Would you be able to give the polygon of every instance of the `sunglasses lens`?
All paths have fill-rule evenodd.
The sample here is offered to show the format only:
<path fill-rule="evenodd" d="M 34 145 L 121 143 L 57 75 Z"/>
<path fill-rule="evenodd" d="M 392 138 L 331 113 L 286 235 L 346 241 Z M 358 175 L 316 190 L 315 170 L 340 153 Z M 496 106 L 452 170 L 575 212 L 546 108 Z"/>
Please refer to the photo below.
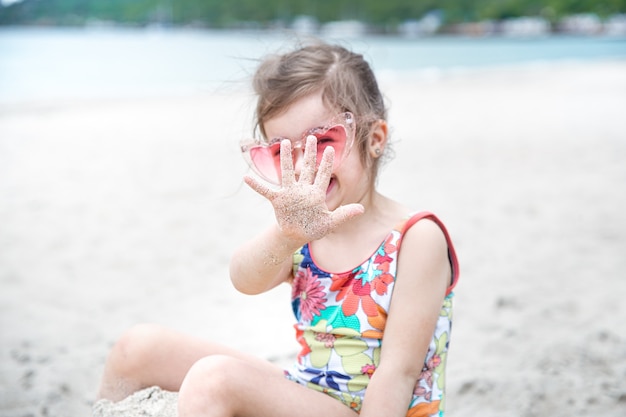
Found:
<path fill-rule="evenodd" d="M 277 143 L 271 146 L 255 146 L 249 149 L 250 158 L 257 173 L 265 179 L 276 184 L 280 184 L 281 173 L 280 166 L 280 144 Z"/>
<path fill-rule="evenodd" d="M 255 172 L 269 182 L 279 185 L 281 182 L 280 141 L 277 141 L 271 145 L 264 144 L 252 146 L 247 148 L 248 158 Z M 351 143 L 348 143 L 349 135 L 346 126 L 342 122 L 323 128 L 317 128 L 305 133 L 304 136 L 314 135 L 317 139 L 317 167 L 321 162 L 324 151 L 327 147 L 333 147 L 335 152 L 334 159 L 333 168 L 337 168 L 340 164 L 344 156 L 346 149 L 350 147 Z M 304 149 L 304 139 L 300 141 L 291 143 L 294 150 L 294 163 L 296 156 L 296 148 Z M 352 124 L 352 120 L 346 121 Z M 345 113 L 348 115 L 353 116 L 349 113 Z"/>
<path fill-rule="evenodd" d="M 328 147 L 333 147 L 335 152 L 334 161 L 334 167 L 338 166 L 342 160 L 344 150 L 346 146 L 346 142 L 347 134 L 344 126 L 340 125 L 336 125 L 326 130 L 311 133 L 317 137 L 317 165 L 319 166 L 325 149 Z"/>

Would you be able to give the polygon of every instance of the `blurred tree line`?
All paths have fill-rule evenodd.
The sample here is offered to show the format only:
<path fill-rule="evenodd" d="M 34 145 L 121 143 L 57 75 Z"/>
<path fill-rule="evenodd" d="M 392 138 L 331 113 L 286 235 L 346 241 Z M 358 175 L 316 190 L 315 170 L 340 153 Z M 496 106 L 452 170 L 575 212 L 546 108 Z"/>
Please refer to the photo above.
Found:
<path fill-rule="evenodd" d="M 81 25 L 91 20 L 108 21 L 131 25 L 144 25 L 154 23 L 178 25 L 195 25 L 216 28 L 241 27 L 264 27 L 289 24 L 295 17 L 303 15 L 312 16 L 322 23 L 330 21 L 355 19 L 365 22 L 383 31 L 392 30 L 397 24 L 410 19 L 418 19 L 428 12 L 437 11 L 445 24 L 451 24 L 484 20 L 496 20 L 524 16 L 541 16 L 554 23 L 565 15 L 583 13 L 594 13 L 601 17 L 619 13 L 626 13 L 626 0 L 470 0 L 261 0 L 23 0 L 0 7 L 0 25 L 22 24 Z"/>

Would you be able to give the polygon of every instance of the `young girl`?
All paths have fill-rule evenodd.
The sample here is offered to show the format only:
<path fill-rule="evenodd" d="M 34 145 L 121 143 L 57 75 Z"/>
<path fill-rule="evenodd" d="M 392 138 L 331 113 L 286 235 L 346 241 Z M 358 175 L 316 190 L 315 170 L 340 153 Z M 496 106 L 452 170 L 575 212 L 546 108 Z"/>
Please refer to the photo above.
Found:
<path fill-rule="evenodd" d="M 153 326 L 138 326 L 123 336 L 113 349 L 106 365 L 100 396 L 116 401 L 139 389 L 154 385 L 179 393 L 179 416 L 201 417 L 317 417 L 321 416 L 346 417 L 394 417 L 443 415 L 445 366 L 451 327 L 451 300 L 459 271 L 454 249 L 443 224 L 431 213 L 413 211 L 379 193 L 375 188 L 378 166 L 389 145 L 384 102 L 373 73 L 364 58 L 339 46 L 318 43 L 264 60 L 254 76 L 254 89 L 258 96 L 256 115 L 260 138 L 242 144 L 242 153 L 257 176 L 245 176 L 245 183 L 269 200 L 275 211 L 276 225 L 243 245 L 232 257 L 230 268 L 232 282 L 241 293 L 259 294 L 285 282 L 291 284 L 296 338 L 302 348 L 292 368 L 285 371 L 268 362 L 218 345 Z"/>

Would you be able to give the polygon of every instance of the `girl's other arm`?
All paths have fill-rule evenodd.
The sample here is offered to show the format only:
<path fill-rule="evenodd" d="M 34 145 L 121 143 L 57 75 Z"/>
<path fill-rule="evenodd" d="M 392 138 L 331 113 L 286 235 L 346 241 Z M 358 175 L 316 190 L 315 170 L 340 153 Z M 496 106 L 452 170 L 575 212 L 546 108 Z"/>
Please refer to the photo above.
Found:
<path fill-rule="evenodd" d="M 371 380 L 365 396 L 361 417 L 405 417 L 408 409 L 415 385 L 421 373 L 428 347 L 432 338 L 446 291 L 451 279 L 451 270 L 446 239 L 442 231 L 437 224 L 429 220 L 421 220 L 408 230 L 404 236 L 398 262 L 397 279 L 386 325 L 380 363 Z"/>

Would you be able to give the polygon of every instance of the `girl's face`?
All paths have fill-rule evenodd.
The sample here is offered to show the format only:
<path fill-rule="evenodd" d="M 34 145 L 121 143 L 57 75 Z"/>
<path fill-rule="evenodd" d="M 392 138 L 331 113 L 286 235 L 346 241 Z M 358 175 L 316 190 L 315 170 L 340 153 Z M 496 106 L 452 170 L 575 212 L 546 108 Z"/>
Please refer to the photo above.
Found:
<path fill-rule="evenodd" d="M 324 143 L 328 143 L 335 148 L 337 160 L 334 164 L 331 179 L 328 187 L 326 200 L 329 210 L 333 210 L 341 205 L 363 201 L 371 190 L 373 182 L 370 178 L 371 173 L 363 166 L 359 153 L 359 146 L 354 143 L 355 120 L 350 113 L 338 115 L 323 104 L 321 93 L 317 93 L 303 98 L 294 103 L 283 113 L 265 122 L 264 129 L 268 138 L 288 138 L 295 142 L 300 141 L 304 133 L 308 132 L 327 131 L 319 128 L 331 126 L 339 120 L 343 123 L 337 129 L 331 128 L 326 134 L 318 135 L 318 151 Z M 302 167 L 304 149 L 294 148 L 294 168 L 298 177 Z M 341 142 L 342 135 L 346 137 L 345 142 Z M 322 155 L 318 154 L 318 162 Z"/>

